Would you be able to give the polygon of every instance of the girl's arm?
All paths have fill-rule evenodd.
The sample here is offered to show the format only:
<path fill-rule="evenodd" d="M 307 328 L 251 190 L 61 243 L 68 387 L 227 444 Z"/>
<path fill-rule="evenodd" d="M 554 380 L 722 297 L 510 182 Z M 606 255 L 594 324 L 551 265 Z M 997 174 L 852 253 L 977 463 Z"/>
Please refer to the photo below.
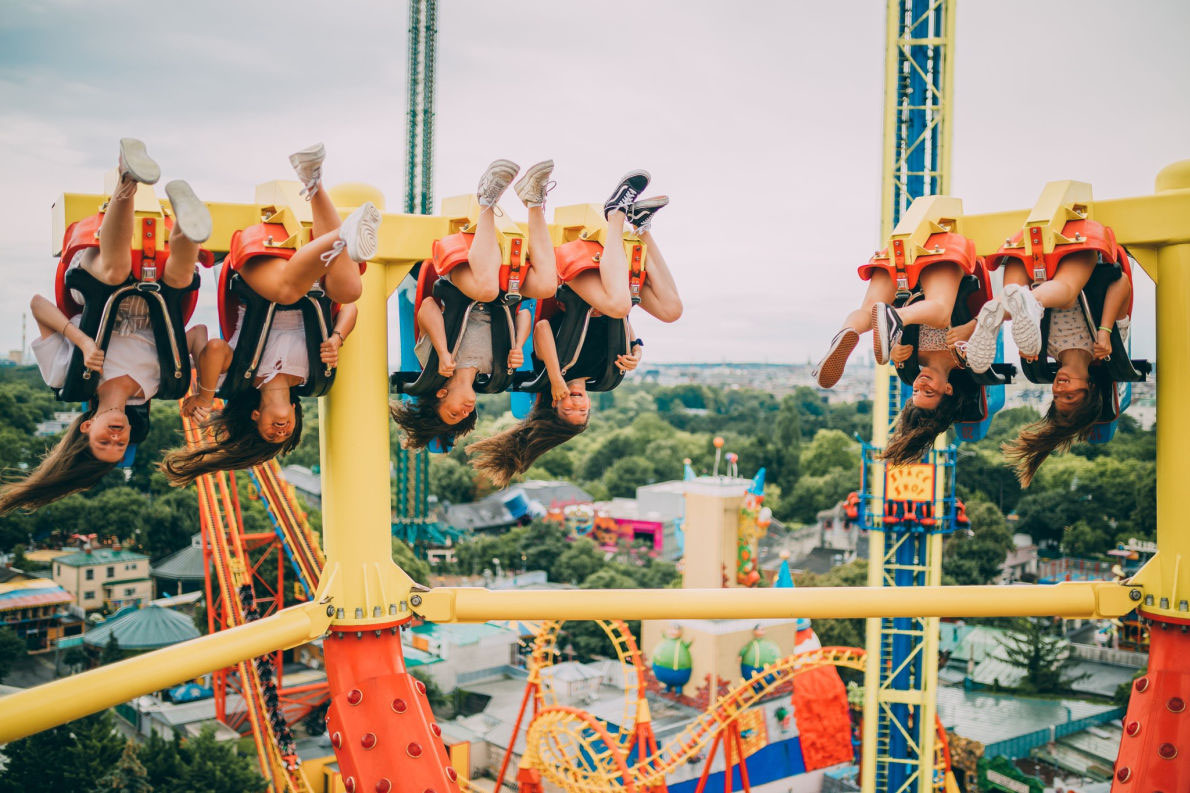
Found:
<path fill-rule="evenodd" d="M 532 328 L 532 312 L 526 308 L 518 310 L 515 322 L 515 335 L 507 364 L 509 369 L 516 369 L 524 363 L 523 347 L 529 336 Z"/>
<path fill-rule="evenodd" d="M 535 326 L 533 335 L 535 352 L 546 368 L 551 385 L 551 391 L 554 404 L 565 397 L 569 392 L 562 374 L 552 329 L 547 320 L 541 320 Z"/>
<path fill-rule="evenodd" d="M 38 324 L 42 338 L 46 338 L 56 333 L 62 334 L 66 339 L 83 351 L 85 368 L 98 372 L 103 369 L 104 353 L 93 340 L 72 323 L 57 307 L 53 302 L 40 295 L 35 295 L 30 304 L 33 315 Z"/>
<path fill-rule="evenodd" d="M 422 302 L 417 314 L 417 320 L 422 332 L 428 335 L 433 346 L 439 357 L 443 361 L 450 358 L 450 351 L 447 344 L 444 322 L 442 312 L 434 299 L 426 297 Z"/>
<path fill-rule="evenodd" d="M 1112 325 L 1118 320 L 1127 315 L 1126 303 L 1131 294 L 1131 284 L 1127 277 L 1122 275 L 1109 286 L 1105 294 L 1101 319 L 1102 326 L 1097 331 L 1093 353 L 1095 358 L 1099 359 L 1107 357 L 1111 352 L 1110 332 Z"/>
<path fill-rule="evenodd" d="M 632 341 L 629 354 L 618 354 L 615 364 L 621 371 L 626 372 L 633 370 L 637 367 L 642 357 L 643 342 L 636 338 L 630 322 L 626 321 L 628 334 Z"/>
<path fill-rule="evenodd" d="M 335 325 L 328 339 L 320 345 L 320 360 L 332 368 L 338 365 L 338 351 L 344 342 L 347 335 L 351 333 L 358 317 L 358 310 L 354 304 L 349 304 L 341 306 L 336 318 Z"/>

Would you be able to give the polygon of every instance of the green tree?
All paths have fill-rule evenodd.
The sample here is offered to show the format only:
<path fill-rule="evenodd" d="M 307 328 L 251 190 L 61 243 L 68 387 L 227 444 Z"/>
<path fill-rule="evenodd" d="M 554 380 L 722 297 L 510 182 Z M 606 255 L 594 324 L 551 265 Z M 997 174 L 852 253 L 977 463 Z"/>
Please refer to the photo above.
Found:
<path fill-rule="evenodd" d="M 198 736 L 182 743 L 182 761 L 181 772 L 173 786 L 158 788 L 178 793 L 263 793 L 267 786 L 266 780 L 260 775 L 255 758 L 239 753 L 236 743 L 220 743 L 215 738 L 213 726 L 204 727 Z"/>
<path fill-rule="evenodd" d="M 153 793 L 153 787 L 148 781 L 146 770 L 139 760 L 137 745 L 130 740 L 125 746 L 119 760 L 109 773 L 103 776 L 92 789 L 93 793 Z"/>
<path fill-rule="evenodd" d="M 654 482 L 654 469 L 652 464 L 646 459 L 640 456 L 634 455 L 618 459 L 607 469 L 602 477 L 602 481 L 611 497 L 633 497 L 636 492 L 636 487 Z"/>
<path fill-rule="evenodd" d="M 27 644 L 9 627 L 0 627 L 0 682 L 12 671 L 13 666 L 27 655 Z"/>
<path fill-rule="evenodd" d="M 953 583 L 968 585 L 982 585 L 991 583 L 998 578 L 1007 555 L 1012 548 L 1012 536 L 1004 516 L 995 505 L 987 501 L 970 501 L 966 506 L 971 527 L 969 532 L 958 531 L 947 540 L 943 557 L 943 571 Z"/>
<path fill-rule="evenodd" d="M 1064 531 L 1061 546 L 1062 550 L 1067 556 L 1080 557 L 1094 557 L 1103 555 L 1111 546 L 1111 538 L 1106 530 L 1092 527 L 1084 520 L 1078 520 Z"/>
<path fill-rule="evenodd" d="M 6 766 L 0 777 L 0 790 L 43 791 L 50 793 L 91 790 L 120 758 L 125 742 L 114 730 L 110 711 L 103 711 L 13 742 L 4 747 Z"/>
<path fill-rule="evenodd" d="M 854 439 L 837 429 L 819 429 L 802 452 L 800 462 L 800 470 L 811 477 L 825 475 L 837 470 L 853 472 L 857 482 L 860 468 L 859 445 Z"/>
<path fill-rule="evenodd" d="M 124 654 L 119 645 L 117 638 L 114 633 L 109 633 L 109 638 L 100 655 L 99 664 L 104 665 L 117 662 L 124 658 Z"/>
<path fill-rule="evenodd" d="M 447 455 L 434 455 L 431 459 L 429 474 L 429 482 L 430 492 L 437 496 L 439 500 L 456 504 L 473 502 L 476 496 L 476 484 L 474 472 L 465 465 Z"/>
<path fill-rule="evenodd" d="M 391 542 L 393 559 L 399 566 L 417 582 L 424 584 L 429 581 L 431 571 L 428 563 L 424 560 L 417 557 L 410 546 L 399 538 L 393 537 Z"/>
<path fill-rule="evenodd" d="M 1073 684 L 1089 676 L 1087 673 L 1075 674 L 1070 671 L 1068 664 L 1072 651 L 1070 643 L 1055 633 L 1049 618 L 1024 618 L 1017 621 L 1017 627 L 1007 634 L 1005 643 L 1001 647 L 1001 660 L 1013 667 L 1023 670 L 1026 676 L 1017 688 L 1027 693 L 1055 694 L 1067 692 Z"/>
<path fill-rule="evenodd" d="M 595 542 L 588 538 L 582 537 L 572 542 L 570 546 L 557 560 L 550 573 L 550 577 L 553 581 L 579 584 L 601 568 L 605 563 L 604 553 L 600 551 Z"/>
<path fill-rule="evenodd" d="M 416 679 L 423 683 L 426 689 L 426 696 L 432 710 L 437 718 L 442 719 L 450 717 L 449 711 L 450 705 L 450 698 L 432 677 L 419 670 L 414 670 L 409 673 Z"/>
<path fill-rule="evenodd" d="M 162 738 L 156 731 L 151 731 L 140 748 L 138 754 L 138 759 L 146 770 L 147 780 L 154 789 L 160 791 L 172 791 L 182 773 L 183 763 L 183 750 L 180 735 L 176 732 L 171 739 Z"/>

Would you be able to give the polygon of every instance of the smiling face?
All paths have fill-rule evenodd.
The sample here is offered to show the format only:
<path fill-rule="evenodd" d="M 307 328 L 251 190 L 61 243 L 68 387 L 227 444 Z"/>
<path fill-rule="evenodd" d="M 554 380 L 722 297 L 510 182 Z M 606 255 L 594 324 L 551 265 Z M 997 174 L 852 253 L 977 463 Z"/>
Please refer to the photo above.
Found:
<path fill-rule="evenodd" d="M 587 392 L 585 379 L 579 379 L 568 382 L 569 394 L 555 405 L 555 409 L 558 415 L 563 421 L 576 426 L 585 425 L 589 419 L 590 411 L 590 400 Z"/>
<path fill-rule="evenodd" d="M 446 386 L 437 391 L 436 395 L 439 400 L 437 411 L 439 418 L 445 423 L 452 426 L 461 422 L 475 410 L 476 404 L 476 396 L 473 383 L 470 379 L 453 376 L 447 382 Z"/>
<path fill-rule="evenodd" d="M 913 384 L 913 393 L 912 400 L 914 405 L 921 409 L 933 410 L 938 408 L 944 395 L 951 395 L 954 391 L 946 376 L 937 370 L 927 366 L 922 366 L 919 373 Z"/>
<path fill-rule="evenodd" d="M 1052 385 L 1053 404 L 1059 413 L 1066 415 L 1080 409 L 1090 394 L 1089 382 L 1085 372 L 1080 374 L 1077 370 L 1064 366 L 1058 370 Z"/>
<path fill-rule="evenodd" d="M 117 463 L 122 460 L 130 443 L 131 427 L 123 409 L 105 410 L 91 419 L 81 423 L 79 427 L 82 432 L 88 435 L 90 451 L 95 458 L 103 462 Z"/>
<path fill-rule="evenodd" d="M 251 414 L 260 435 L 266 442 L 278 444 L 288 440 L 293 433 L 296 426 L 296 420 L 294 404 L 288 401 L 281 404 L 273 405 L 263 405 Z"/>

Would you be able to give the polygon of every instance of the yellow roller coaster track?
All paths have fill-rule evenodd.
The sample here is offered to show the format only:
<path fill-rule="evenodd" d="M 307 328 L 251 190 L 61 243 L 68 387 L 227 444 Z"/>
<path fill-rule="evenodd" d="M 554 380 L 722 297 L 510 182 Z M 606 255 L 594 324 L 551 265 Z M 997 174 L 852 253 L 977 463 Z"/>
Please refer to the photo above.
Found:
<path fill-rule="evenodd" d="M 782 684 L 811 669 L 831 666 L 863 671 L 866 653 L 858 648 L 829 647 L 790 656 L 764 668 L 760 674 L 722 696 L 657 753 L 642 755 L 636 764 L 630 764 L 622 746 L 632 729 L 611 730 L 597 718 L 578 709 L 554 704 L 541 708 L 527 730 L 526 752 L 521 764 L 539 770 L 542 776 L 569 793 L 642 793 L 663 784 L 668 773 L 691 760 L 744 713 Z M 530 675 L 539 674 L 538 662 L 551 661 L 556 652 L 557 624 L 544 626 L 535 643 Z M 935 791 L 946 793 L 949 765 L 943 732 L 935 753 Z M 627 678 L 644 679 L 639 653 L 626 657 L 616 650 L 623 663 L 633 663 L 635 674 L 626 673 Z M 627 632 L 626 626 L 621 622 L 604 624 L 605 632 Z M 638 708 L 634 702 L 629 711 L 634 715 Z M 626 688 L 626 699 L 634 696 Z M 634 690 L 644 692 L 633 682 Z"/>

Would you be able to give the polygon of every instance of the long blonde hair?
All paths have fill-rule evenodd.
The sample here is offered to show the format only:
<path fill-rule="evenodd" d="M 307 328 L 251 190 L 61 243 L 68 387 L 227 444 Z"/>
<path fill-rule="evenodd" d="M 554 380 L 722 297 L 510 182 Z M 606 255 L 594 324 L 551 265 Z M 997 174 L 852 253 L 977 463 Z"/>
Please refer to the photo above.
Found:
<path fill-rule="evenodd" d="M 1065 415 L 1059 412 L 1052 401 L 1044 417 L 1039 421 L 1022 428 L 1017 438 L 1001 445 L 1002 452 L 1013 466 L 1021 487 L 1028 487 L 1040 466 L 1052 452 L 1066 452 L 1076 441 L 1085 441 L 1090 435 L 1101 413 L 1104 390 L 1092 377 L 1088 382 L 1088 395 L 1079 407 Z"/>
<path fill-rule="evenodd" d="M 95 417 L 96 410 L 93 405 L 69 424 L 61 438 L 31 473 L 0 487 L 0 516 L 21 509 L 32 511 L 73 493 L 89 489 L 116 467 L 116 463 L 109 463 L 98 460 L 91 452 L 89 435 L 81 430 L 81 424 Z"/>

